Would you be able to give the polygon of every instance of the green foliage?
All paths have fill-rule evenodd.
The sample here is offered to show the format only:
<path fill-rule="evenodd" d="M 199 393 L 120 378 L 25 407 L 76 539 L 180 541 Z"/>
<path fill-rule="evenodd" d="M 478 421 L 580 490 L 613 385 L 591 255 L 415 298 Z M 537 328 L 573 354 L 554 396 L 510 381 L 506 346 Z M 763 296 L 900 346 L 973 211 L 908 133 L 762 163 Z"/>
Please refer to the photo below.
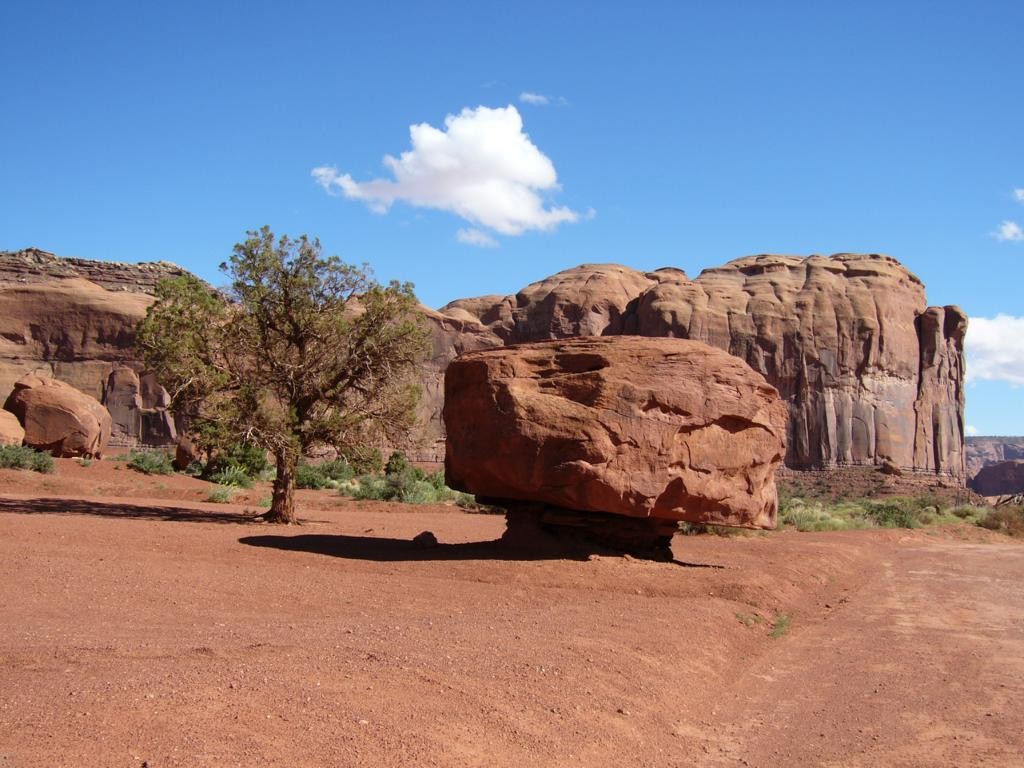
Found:
<path fill-rule="evenodd" d="M 789 632 L 791 625 L 791 620 L 789 616 L 785 614 L 779 614 L 774 622 L 770 636 L 774 639 L 780 638 Z"/>
<path fill-rule="evenodd" d="M 266 226 L 236 246 L 228 262 L 220 266 L 230 280 L 230 288 L 221 294 L 191 276 L 165 281 L 158 286 L 156 300 L 137 330 L 138 348 L 147 365 L 171 394 L 173 408 L 186 416 L 199 448 L 222 449 L 240 434 L 246 441 L 276 455 L 278 485 L 291 483 L 299 458 L 316 445 L 337 446 L 352 466 L 373 460 L 372 449 L 362 448 L 382 438 L 396 442 L 406 437 L 420 392 L 415 376 L 418 362 L 426 352 L 428 335 L 417 309 L 417 302 L 410 283 L 377 284 L 367 267 L 350 266 L 334 256 L 322 257 L 319 241 L 302 236 L 297 239 L 277 238 Z M 272 509 L 269 520 L 293 521 L 293 509 Z"/>
<path fill-rule="evenodd" d="M 91 457 L 84 457 L 79 460 L 80 466 L 88 468 L 92 466 L 93 460 Z"/>
<path fill-rule="evenodd" d="M 412 467 L 403 452 L 395 451 L 390 456 L 385 466 L 384 470 L 385 474 L 389 476 L 402 475 L 411 471 Z"/>
<path fill-rule="evenodd" d="M 0 468 L 6 468 L 28 470 L 46 474 L 51 473 L 54 468 L 53 458 L 47 453 L 39 451 L 27 446 L 3 445 L 0 448 Z"/>
<path fill-rule="evenodd" d="M 232 499 L 235 492 L 232 488 L 225 486 L 219 486 L 212 489 L 211 490 L 206 498 L 206 502 L 219 503 L 229 503 Z"/>
<path fill-rule="evenodd" d="M 364 475 L 382 472 L 384 465 L 383 457 L 379 449 L 363 445 L 345 446 L 340 455 L 349 465 L 355 475 Z"/>
<path fill-rule="evenodd" d="M 989 511 L 979 520 L 978 525 L 990 530 L 998 531 L 1005 534 L 1016 537 L 1024 537 L 1024 506 L 1004 506 Z"/>
<path fill-rule="evenodd" d="M 878 526 L 884 528 L 919 528 L 918 511 L 895 500 L 891 501 L 877 502 L 865 505 L 865 517 L 872 521 Z"/>
<path fill-rule="evenodd" d="M 240 488 L 252 488 L 252 479 L 240 465 L 228 465 L 208 477 L 210 481 L 219 485 Z"/>
<path fill-rule="evenodd" d="M 779 526 L 789 526 L 801 531 L 829 531 L 874 528 L 915 528 L 923 526 L 953 524 L 963 521 L 972 522 L 975 518 L 976 509 L 970 508 L 947 509 L 942 500 L 930 494 L 917 497 L 894 497 L 883 500 L 862 499 L 851 501 L 837 501 L 807 500 L 794 496 L 780 497 Z"/>
<path fill-rule="evenodd" d="M 450 489 L 444 483 L 443 473 L 427 474 L 416 468 L 408 466 L 403 472 L 382 475 L 363 475 L 350 482 L 342 484 L 338 489 L 342 494 L 361 500 L 393 501 L 411 504 L 444 503 L 454 503 L 465 508 L 474 509 L 478 508 L 475 498 L 471 495 Z"/>
<path fill-rule="evenodd" d="M 300 462 L 296 472 L 296 484 L 297 488 L 314 489 L 338 489 L 341 483 L 351 480 L 355 475 L 354 470 L 344 458 L 314 464 Z"/>
<path fill-rule="evenodd" d="M 169 475 L 174 472 L 172 458 L 166 451 L 158 450 L 138 450 L 130 452 L 128 459 L 128 468 L 150 475 Z"/>
<path fill-rule="evenodd" d="M 209 461 L 204 469 L 204 476 L 212 480 L 214 475 L 221 473 L 226 469 L 242 472 L 251 480 L 263 478 L 272 466 L 267 458 L 266 451 L 250 443 L 241 442 L 233 444 L 226 449 L 218 453 Z"/>

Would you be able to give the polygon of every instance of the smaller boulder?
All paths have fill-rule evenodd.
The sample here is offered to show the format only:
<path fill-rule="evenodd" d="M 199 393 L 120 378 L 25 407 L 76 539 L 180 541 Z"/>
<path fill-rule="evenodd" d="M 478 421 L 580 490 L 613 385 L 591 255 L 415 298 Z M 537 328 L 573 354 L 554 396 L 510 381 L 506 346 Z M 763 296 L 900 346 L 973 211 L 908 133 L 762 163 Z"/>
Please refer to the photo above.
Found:
<path fill-rule="evenodd" d="M 22 445 L 25 435 L 25 431 L 14 414 L 8 411 L 0 411 L 0 445 Z"/>
<path fill-rule="evenodd" d="M 13 391 L 4 404 L 4 409 L 14 414 L 24 429 L 24 444 L 59 457 L 80 457 L 101 458 L 107 447 L 110 438 L 112 421 L 109 412 L 94 398 L 59 380 L 29 374 L 16 382 Z"/>
<path fill-rule="evenodd" d="M 179 471 L 185 471 L 193 463 L 201 460 L 201 454 L 193 442 L 188 437 L 182 436 L 178 441 L 175 452 L 173 463 L 174 468 Z"/>

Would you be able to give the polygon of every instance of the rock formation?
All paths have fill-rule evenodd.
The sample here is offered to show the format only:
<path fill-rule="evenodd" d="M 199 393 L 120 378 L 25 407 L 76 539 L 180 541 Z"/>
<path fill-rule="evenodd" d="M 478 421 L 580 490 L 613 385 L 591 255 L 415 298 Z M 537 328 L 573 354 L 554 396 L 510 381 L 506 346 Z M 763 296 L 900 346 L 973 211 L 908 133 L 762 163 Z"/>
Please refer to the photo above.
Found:
<path fill-rule="evenodd" d="M 160 445 L 176 443 L 177 435 L 173 415 L 168 409 L 170 405 L 170 396 L 155 380 L 154 376 L 147 374 L 141 377 L 131 367 L 118 367 L 111 372 L 104 388 L 103 403 L 111 415 L 113 435 L 121 442 L 137 441 L 147 445 Z"/>
<path fill-rule="evenodd" d="M 437 311 L 421 308 L 433 335 L 433 354 L 423 367 L 421 448 L 408 451 L 417 460 L 441 461 L 445 453 L 441 414 L 444 370 L 451 359 L 464 352 L 522 342 L 573 337 L 621 335 L 666 336 L 703 341 L 742 358 L 779 390 L 789 409 L 787 465 L 793 468 L 832 468 L 846 466 L 892 466 L 911 473 L 930 473 L 959 483 L 964 479 L 963 426 L 963 337 L 967 319 L 956 307 L 928 308 L 921 282 L 893 259 L 884 256 L 841 254 L 830 257 L 753 256 L 702 272 L 695 280 L 671 267 L 646 273 L 617 265 L 582 265 L 532 284 L 513 296 L 490 296 L 458 300 Z M 113 369 L 127 366 L 142 373 L 133 350 L 135 325 L 145 312 L 158 279 L 185 273 L 181 268 L 165 263 L 131 265 L 58 258 L 37 249 L 0 253 L 0 397 L 23 375 L 40 370 L 102 400 Z M 118 442 L 145 441 L 151 437 L 119 431 Z M 118 420 L 145 425 L 142 414 Z"/>
<path fill-rule="evenodd" d="M 1014 495 L 1024 493 L 1024 460 L 1008 460 L 986 465 L 970 480 L 969 485 L 971 489 L 984 496 L 993 496 Z"/>
<path fill-rule="evenodd" d="M 15 445 L 19 446 L 23 444 L 25 433 L 24 429 L 14 414 L 5 410 L 0 410 L 0 445 Z"/>
<path fill-rule="evenodd" d="M 973 436 L 966 438 L 966 454 L 967 472 L 969 476 L 974 477 L 983 467 L 1004 461 L 1017 460 L 1024 460 L 1024 437 L 1005 436 L 1001 437 L 991 436 Z"/>
<path fill-rule="evenodd" d="M 632 334 L 701 340 L 741 358 L 777 388 L 790 409 L 786 465 L 793 468 L 829 468 L 854 465 L 887 466 L 964 478 L 963 430 L 963 343 L 967 318 L 957 307 L 927 307 L 922 282 L 892 258 L 876 255 L 839 254 L 831 257 L 754 256 L 739 259 L 690 279 L 682 270 L 667 268 L 644 274 L 618 265 L 583 265 L 529 286 L 514 297 L 459 300 L 444 307 L 440 314 L 478 325 L 473 331 L 511 343 L 575 336 Z"/>
<path fill-rule="evenodd" d="M 24 444 L 48 452 L 57 457 L 92 457 L 101 458 L 107 447 L 111 433 L 111 417 L 105 408 L 95 399 L 62 381 L 29 374 L 19 380 L 4 405 L 4 409 L 14 414 L 25 430 Z"/>
<path fill-rule="evenodd" d="M 484 498 L 536 502 L 564 510 L 596 512 L 630 517 L 773 528 L 777 509 L 775 474 L 784 454 L 786 410 L 775 389 L 740 359 L 702 343 L 675 339 L 621 338 L 582 338 L 519 345 L 463 355 L 449 366 L 445 384 L 444 420 L 447 430 L 446 477 L 450 485 Z"/>
<path fill-rule="evenodd" d="M 15 252 L 0 252 L 0 397 L 6 398 L 16 381 L 28 373 L 41 373 L 66 382 L 97 400 L 103 399 L 111 371 L 126 366 L 141 369 L 133 350 L 135 327 L 153 300 L 150 294 L 160 279 L 185 274 L 181 268 L 165 263 L 133 265 L 60 258 L 36 249 Z M 123 435 L 129 444 L 142 440 L 144 435 Z M 140 415 L 137 422 L 143 424 L 148 421 Z"/>

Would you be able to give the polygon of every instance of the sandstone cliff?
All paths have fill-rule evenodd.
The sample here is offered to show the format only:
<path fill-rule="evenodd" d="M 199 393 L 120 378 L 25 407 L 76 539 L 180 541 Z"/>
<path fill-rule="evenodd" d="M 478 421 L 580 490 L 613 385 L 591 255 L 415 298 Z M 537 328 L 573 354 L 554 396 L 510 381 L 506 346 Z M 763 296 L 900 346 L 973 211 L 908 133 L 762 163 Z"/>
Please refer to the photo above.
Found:
<path fill-rule="evenodd" d="M 965 315 L 956 307 L 928 307 L 922 281 L 887 256 L 840 254 L 830 257 L 752 256 L 706 270 L 694 280 L 673 267 L 645 273 L 618 265 L 582 265 L 529 285 L 514 296 L 489 296 L 455 301 L 438 311 L 421 308 L 433 335 L 433 353 L 423 368 L 423 449 L 411 452 L 421 460 L 443 461 L 443 378 L 446 365 L 460 353 L 513 343 L 580 336 L 634 335 L 674 337 L 702 341 L 742 358 L 779 390 L 789 410 L 786 464 L 797 469 L 890 463 L 902 468 L 964 478 L 963 391 Z M 36 249 L 0 253 L 0 396 L 6 397 L 16 379 L 40 369 L 103 401 L 113 370 L 125 366 L 141 370 L 133 355 L 134 327 L 151 301 L 151 292 L 160 278 L 183 274 L 182 268 L 166 263 L 130 265 L 61 258 Z"/>
<path fill-rule="evenodd" d="M 928 307 L 922 282 L 890 256 L 840 254 L 830 257 L 757 256 L 738 259 L 690 279 L 683 271 L 669 268 L 643 273 L 619 265 L 582 265 L 533 284 L 513 296 L 453 301 L 440 314 L 478 323 L 477 334 L 489 333 L 507 344 L 580 335 L 619 335 L 668 336 L 702 341 L 739 356 L 777 388 L 789 407 L 787 465 L 798 469 L 889 463 L 908 470 L 927 471 L 960 478 L 964 475 L 963 390 L 965 314 L 956 307 Z"/>
<path fill-rule="evenodd" d="M 28 373 L 38 373 L 64 381 L 97 400 L 105 401 L 111 372 L 124 366 L 141 369 L 133 350 L 135 327 L 153 300 L 151 294 L 159 279 L 184 274 L 184 269 L 168 263 L 124 264 L 60 258 L 36 248 L 15 252 L 0 252 L 0 397 L 6 398 L 17 380 Z M 117 436 L 128 442 L 136 441 L 141 435 L 123 433 Z"/>

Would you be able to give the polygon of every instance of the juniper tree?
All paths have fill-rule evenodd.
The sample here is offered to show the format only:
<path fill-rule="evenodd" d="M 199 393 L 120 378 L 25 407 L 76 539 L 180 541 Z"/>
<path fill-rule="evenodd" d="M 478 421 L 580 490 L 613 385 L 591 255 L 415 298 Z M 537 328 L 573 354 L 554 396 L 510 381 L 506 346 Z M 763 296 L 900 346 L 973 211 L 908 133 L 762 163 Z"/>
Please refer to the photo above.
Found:
<path fill-rule="evenodd" d="M 375 281 L 368 266 L 351 266 L 335 256 L 323 257 L 318 239 L 275 237 L 268 227 L 247 234 L 221 269 L 231 284 L 220 292 L 189 274 L 159 283 L 155 301 L 138 327 L 137 345 L 145 363 L 171 395 L 173 409 L 187 417 L 189 431 L 202 446 L 215 447 L 242 440 L 272 452 L 276 465 L 272 504 L 265 516 L 271 522 L 294 523 L 295 474 L 299 458 L 316 445 L 337 446 L 343 453 L 383 439 L 398 443 L 412 424 L 420 390 L 413 375 L 427 343 L 411 284 L 394 281 L 384 287 Z"/>

